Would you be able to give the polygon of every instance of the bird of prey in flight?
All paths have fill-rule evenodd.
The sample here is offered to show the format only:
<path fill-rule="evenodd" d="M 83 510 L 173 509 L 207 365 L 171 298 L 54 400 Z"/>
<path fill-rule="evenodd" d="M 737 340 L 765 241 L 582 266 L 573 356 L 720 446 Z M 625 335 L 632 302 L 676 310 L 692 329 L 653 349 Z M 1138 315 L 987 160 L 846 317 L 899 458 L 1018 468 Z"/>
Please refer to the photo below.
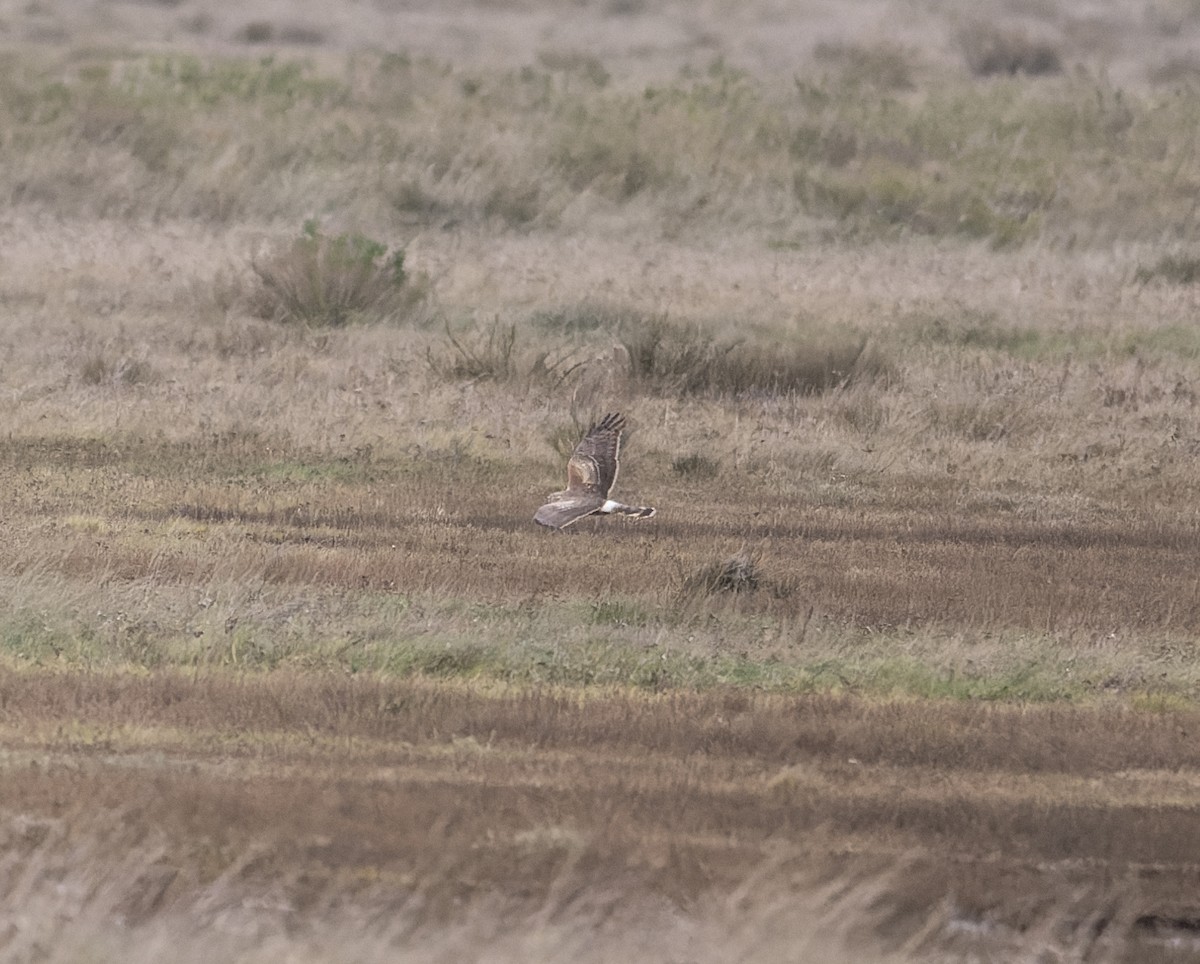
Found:
<path fill-rule="evenodd" d="M 609 413 L 591 426 L 568 460 L 566 489 L 550 495 L 547 502 L 536 513 L 534 519 L 538 524 L 555 529 L 562 529 L 583 517 L 595 514 L 619 514 L 642 518 L 653 516 L 656 508 L 627 506 L 608 497 L 618 475 L 621 434 L 625 426 L 625 418 L 620 413 Z"/>

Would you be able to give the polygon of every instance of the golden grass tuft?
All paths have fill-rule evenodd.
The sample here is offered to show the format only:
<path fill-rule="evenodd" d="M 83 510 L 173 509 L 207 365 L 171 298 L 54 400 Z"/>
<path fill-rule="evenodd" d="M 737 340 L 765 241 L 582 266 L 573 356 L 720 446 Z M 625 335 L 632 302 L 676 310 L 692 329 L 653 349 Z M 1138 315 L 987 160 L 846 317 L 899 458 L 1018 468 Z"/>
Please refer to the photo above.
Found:
<path fill-rule="evenodd" d="M 355 320 L 387 318 L 413 305 L 413 295 L 404 266 L 404 252 L 358 234 L 325 235 L 312 220 L 305 223 L 302 233 L 280 250 L 251 263 L 258 283 L 248 300 L 251 312 L 261 318 L 301 324 L 338 327 Z"/>

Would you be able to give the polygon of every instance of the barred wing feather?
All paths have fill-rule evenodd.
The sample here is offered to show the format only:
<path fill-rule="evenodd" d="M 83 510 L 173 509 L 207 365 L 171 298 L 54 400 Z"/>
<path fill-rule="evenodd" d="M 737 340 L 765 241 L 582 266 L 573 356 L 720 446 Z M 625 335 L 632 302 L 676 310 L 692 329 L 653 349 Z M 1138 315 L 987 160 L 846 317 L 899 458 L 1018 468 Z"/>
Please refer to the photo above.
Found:
<path fill-rule="evenodd" d="M 625 425 L 625 418 L 620 413 L 609 413 L 592 425 L 572 453 L 567 466 L 567 489 L 551 495 L 546 503 L 536 512 L 534 520 L 541 525 L 559 530 L 588 515 L 617 513 L 640 518 L 650 517 L 656 512 L 652 507 L 630 507 L 607 498 L 618 476 L 621 435 Z"/>

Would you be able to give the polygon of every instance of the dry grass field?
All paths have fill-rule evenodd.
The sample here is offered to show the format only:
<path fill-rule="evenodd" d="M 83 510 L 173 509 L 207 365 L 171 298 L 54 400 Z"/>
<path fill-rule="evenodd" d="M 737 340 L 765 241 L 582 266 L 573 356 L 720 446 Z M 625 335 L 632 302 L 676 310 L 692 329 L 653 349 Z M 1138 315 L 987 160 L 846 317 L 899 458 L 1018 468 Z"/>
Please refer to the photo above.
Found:
<path fill-rule="evenodd" d="M 1190 0 L 997 2 L 972 10 L 894 0 L 810 4 L 497 1 L 359 4 L 0 1 L 0 535 L 0 961 L 187 961 L 1180 961 L 1200 959 L 1200 301 L 1199 6 Z M 630 419 L 617 497 L 659 509 L 649 520 L 590 519 L 555 534 L 530 521 L 589 421 L 617 409 Z"/>

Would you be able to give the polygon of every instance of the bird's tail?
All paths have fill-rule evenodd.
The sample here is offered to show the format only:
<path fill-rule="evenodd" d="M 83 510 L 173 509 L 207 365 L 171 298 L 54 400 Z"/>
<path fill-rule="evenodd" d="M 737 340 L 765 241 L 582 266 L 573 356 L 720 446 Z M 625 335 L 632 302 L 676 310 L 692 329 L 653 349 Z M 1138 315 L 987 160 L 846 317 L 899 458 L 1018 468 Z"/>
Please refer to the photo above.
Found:
<path fill-rule="evenodd" d="M 637 518 L 648 518 L 656 515 L 656 509 L 653 507 L 640 507 L 630 506 L 608 499 L 598 511 L 607 514 L 619 514 L 631 516 Z"/>

